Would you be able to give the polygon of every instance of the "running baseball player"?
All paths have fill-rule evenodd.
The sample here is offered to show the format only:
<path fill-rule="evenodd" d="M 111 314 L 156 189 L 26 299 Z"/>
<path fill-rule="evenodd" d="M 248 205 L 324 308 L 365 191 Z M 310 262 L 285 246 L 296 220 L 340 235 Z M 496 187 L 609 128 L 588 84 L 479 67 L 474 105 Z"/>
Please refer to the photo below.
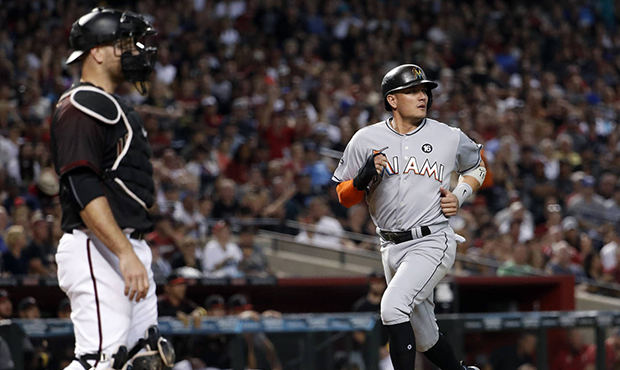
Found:
<path fill-rule="evenodd" d="M 458 207 L 482 185 L 486 170 L 480 155 L 481 145 L 476 144 L 458 129 L 425 117 L 432 104 L 432 89 L 438 86 L 435 82 L 426 79 L 424 71 L 416 65 L 406 64 L 394 68 L 385 75 L 382 82 L 382 93 L 386 110 L 392 111 L 394 117 L 359 130 L 349 142 L 331 180 L 338 182 L 337 189 L 340 202 L 347 207 L 357 204 L 365 198 L 381 239 L 382 260 L 388 285 L 381 302 L 381 318 L 389 333 L 391 360 L 396 370 L 414 370 L 416 349 L 442 370 L 480 370 L 474 366 L 464 366 L 458 362 L 448 341 L 439 331 L 434 314 L 433 290 L 451 268 L 456 256 L 456 235 L 448 223 L 448 217 L 456 215 Z M 459 184 L 449 192 L 450 177 L 453 170 L 460 174 Z"/>
<path fill-rule="evenodd" d="M 67 60 L 67 64 L 82 62 L 81 81 L 60 97 L 51 126 L 51 147 L 53 162 L 61 183 L 62 227 L 64 234 L 59 243 L 57 255 L 59 285 L 70 299 L 76 342 L 75 359 L 66 369 L 81 370 L 112 368 L 119 369 L 130 364 L 136 369 L 150 369 L 157 365 L 172 366 L 175 354 L 157 329 L 157 304 L 151 264 L 152 253 L 143 237 L 154 227 L 147 210 L 154 204 L 153 170 L 150 161 L 151 152 L 141 118 L 131 107 L 113 93 L 123 81 L 134 82 L 141 91 L 145 92 L 144 82 L 154 65 L 157 48 L 145 47 L 145 38 L 156 33 L 151 23 L 141 15 L 109 9 L 97 8 L 75 21 L 70 32 L 70 42 L 75 50 Z"/>

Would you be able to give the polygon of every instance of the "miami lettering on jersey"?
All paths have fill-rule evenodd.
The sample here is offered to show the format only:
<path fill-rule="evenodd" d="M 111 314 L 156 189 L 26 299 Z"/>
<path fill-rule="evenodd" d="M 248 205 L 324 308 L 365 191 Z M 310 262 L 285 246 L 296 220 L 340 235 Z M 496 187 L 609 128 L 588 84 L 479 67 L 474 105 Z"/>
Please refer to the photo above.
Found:
<path fill-rule="evenodd" d="M 411 172 L 416 175 L 428 176 L 430 178 L 434 178 L 437 182 L 442 182 L 444 171 L 444 164 L 438 164 L 436 161 L 431 164 L 427 157 L 420 167 L 417 160 L 413 155 L 407 159 L 402 172 L 404 174 L 408 174 Z M 384 173 L 390 176 L 399 174 L 399 156 L 393 156 L 391 164 L 388 159 L 388 164 L 384 169 Z"/>

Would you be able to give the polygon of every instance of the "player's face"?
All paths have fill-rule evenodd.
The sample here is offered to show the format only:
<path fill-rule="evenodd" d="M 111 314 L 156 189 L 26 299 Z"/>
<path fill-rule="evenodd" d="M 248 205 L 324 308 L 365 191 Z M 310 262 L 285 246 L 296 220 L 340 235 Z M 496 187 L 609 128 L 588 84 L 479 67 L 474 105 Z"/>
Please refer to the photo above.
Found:
<path fill-rule="evenodd" d="M 111 79 L 115 81 L 119 82 L 123 80 L 123 75 L 122 71 L 120 55 L 116 51 L 116 47 L 113 45 L 104 45 L 100 46 L 103 57 L 103 63 Z"/>
<path fill-rule="evenodd" d="M 405 89 L 394 94 L 396 105 L 396 110 L 403 119 L 409 120 L 418 121 L 426 117 L 426 112 L 428 101 L 428 97 L 426 91 L 427 87 L 424 85 L 419 85 Z"/>

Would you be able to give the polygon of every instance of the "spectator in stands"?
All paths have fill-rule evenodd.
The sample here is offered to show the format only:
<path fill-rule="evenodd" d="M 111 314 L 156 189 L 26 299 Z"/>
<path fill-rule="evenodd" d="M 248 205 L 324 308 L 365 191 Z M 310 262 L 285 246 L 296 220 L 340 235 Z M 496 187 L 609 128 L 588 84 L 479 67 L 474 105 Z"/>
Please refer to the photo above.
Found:
<path fill-rule="evenodd" d="M 208 316 L 221 317 L 227 315 L 226 302 L 222 296 L 218 294 L 212 294 L 205 299 L 204 304 L 205 309 L 207 310 Z"/>
<path fill-rule="evenodd" d="M 14 275 L 24 275 L 28 273 L 28 263 L 22 253 L 27 244 L 24 228 L 18 225 L 15 225 L 8 228 L 6 234 L 5 241 L 9 250 L 2 255 L 2 262 L 3 264 L 2 271 Z"/>
<path fill-rule="evenodd" d="M 50 243 L 50 225 L 41 212 L 37 211 L 33 215 L 31 223 L 32 237 L 31 241 L 22 253 L 23 258 L 27 261 L 28 267 L 28 273 L 32 275 L 42 275 L 53 276 L 55 273 L 54 257 L 55 249 Z"/>
<path fill-rule="evenodd" d="M 555 242 L 552 246 L 553 252 L 553 256 L 546 268 L 547 272 L 554 275 L 574 275 L 576 284 L 582 283 L 586 276 L 584 270 L 580 265 L 576 264 L 571 261 L 571 253 L 570 246 L 565 241 Z"/>
<path fill-rule="evenodd" d="M 202 267 L 202 264 L 200 260 L 197 256 L 198 240 L 190 236 L 186 236 L 181 242 L 178 249 L 171 257 L 171 263 L 170 261 L 171 268 L 177 270 L 181 268 L 190 268 L 196 270 L 199 274 Z"/>
<path fill-rule="evenodd" d="M 71 311 L 71 307 L 69 299 L 65 298 L 61 300 L 59 304 L 57 313 L 57 317 L 63 319 L 70 319 Z"/>
<path fill-rule="evenodd" d="M 174 226 L 174 222 L 170 216 L 164 215 L 157 215 L 154 220 L 155 224 L 155 229 L 152 233 L 148 235 L 149 242 L 158 247 L 159 249 L 159 253 L 165 258 L 167 258 L 173 254 L 183 237 L 179 230 Z"/>
<path fill-rule="evenodd" d="M 11 354 L 10 349 L 6 341 L 1 337 L 0 338 L 0 370 L 13 370 L 15 365 L 12 359 L 12 355 Z"/>
<path fill-rule="evenodd" d="M 367 294 L 359 299 L 353 304 L 352 309 L 353 312 L 380 312 L 380 305 L 381 299 L 386 287 L 385 277 L 380 274 L 374 273 L 369 276 L 368 283 L 368 290 Z M 361 365 L 365 367 L 364 358 L 362 351 L 363 347 L 366 342 L 366 333 L 362 331 L 358 332 L 354 332 L 352 336 L 356 349 L 353 353 L 348 354 L 347 363 Z M 381 346 L 387 345 L 388 339 L 388 334 L 380 321 L 376 323 L 382 327 L 380 342 L 381 340 Z"/>
<path fill-rule="evenodd" d="M 499 229 L 500 234 L 504 234 L 509 233 L 513 227 L 516 227 L 518 231 L 516 235 L 517 239 L 514 240 L 515 242 L 524 243 L 533 238 L 534 234 L 534 219 L 531 213 L 524 207 L 522 202 L 516 200 L 507 208 L 497 213 L 494 220 Z"/>
<path fill-rule="evenodd" d="M 200 237 L 199 228 L 205 221 L 204 216 L 199 211 L 196 196 L 192 191 L 185 191 L 179 196 L 179 201 L 175 202 L 173 214 L 172 215 L 173 219 L 184 227 L 185 235 L 190 235 L 196 238 Z"/>
<path fill-rule="evenodd" d="M 347 224 L 344 229 L 345 231 L 367 236 L 376 236 L 375 227 L 369 227 L 369 221 L 374 226 L 369 218 L 367 209 L 363 204 L 359 204 L 352 207 L 347 210 L 348 215 Z M 344 245 L 351 248 L 356 248 L 368 250 L 376 250 L 377 246 L 376 243 L 371 243 L 366 240 L 349 238 L 344 241 Z"/>
<path fill-rule="evenodd" d="M 229 179 L 222 179 L 219 183 L 217 198 L 213 206 L 212 217 L 216 219 L 220 219 L 232 217 L 238 212 L 240 205 L 236 198 L 236 185 L 234 181 Z"/>
<path fill-rule="evenodd" d="M 512 256 L 509 260 L 505 262 L 498 268 L 497 272 L 497 276 L 527 276 L 533 273 L 533 269 L 532 266 L 528 265 L 529 257 L 529 251 L 528 247 L 524 244 L 519 243 L 513 246 Z"/>
<path fill-rule="evenodd" d="M 213 232 L 214 238 L 206 244 L 204 248 L 196 250 L 196 258 L 201 260 L 203 273 L 215 277 L 237 277 L 241 276 L 238 266 L 243 258 L 243 253 L 237 244 L 231 241 L 231 226 L 229 222 L 224 220 L 219 220 L 213 228 Z"/>
<path fill-rule="evenodd" d="M 588 345 L 584 343 L 582 334 L 579 329 L 567 330 L 566 337 L 566 341 L 562 348 L 560 348 L 555 356 L 550 360 L 552 361 L 551 368 L 555 369 L 578 370 L 594 370 L 595 354 L 594 345 Z"/>
<path fill-rule="evenodd" d="M 616 231 L 612 228 L 607 228 L 603 236 L 604 245 L 600 251 L 601 262 L 603 267 L 605 271 L 610 271 L 614 270 L 617 266 L 618 257 L 617 256 L 618 246 L 620 242 L 620 237 Z"/>
<path fill-rule="evenodd" d="M 206 367 L 225 369 L 231 367 L 231 363 L 229 347 L 230 336 L 218 334 L 208 334 L 197 340 L 193 353 L 195 357 L 199 358 L 205 363 Z M 227 315 L 226 303 L 223 297 L 218 294 L 214 294 L 207 297 L 204 302 L 204 306 L 209 316 L 216 317 L 222 317 Z"/>
<path fill-rule="evenodd" d="M 8 225 L 9 220 L 9 216 L 5 208 L 1 206 L 0 207 L 0 266 L 1 267 L 2 266 L 1 255 L 6 252 L 8 251 L 5 240 L 3 236 L 4 232 Z M 1 271 L 2 273 L 2 269 L 0 268 L 0 273 Z"/>
<path fill-rule="evenodd" d="M 574 216 L 579 222 L 582 227 L 590 229 L 605 222 L 605 213 L 604 198 L 595 193 L 594 189 L 596 182 L 595 178 L 588 175 L 581 180 L 581 190 L 573 199 L 567 210 L 569 214 Z"/>
<path fill-rule="evenodd" d="M 605 346 L 606 354 L 605 359 L 606 369 L 616 369 L 620 367 L 620 328 L 614 328 L 612 335 L 605 340 Z"/>
<path fill-rule="evenodd" d="M 564 218 L 561 225 L 564 238 L 568 243 L 572 247 L 580 251 L 581 249 L 581 240 L 580 236 L 579 223 L 575 217 L 569 216 Z"/>
<path fill-rule="evenodd" d="M 172 271 L 172 267 L 170 262 L 161 255 L 160 248 L 156 243 L 154 233 L 150 233 L 152 234 L 147 235 L 146 240 L 151 250 L 152 255 L 152 259 L 151 268 L 152 268 L 155 281 L 163 280 L 168 278 Z"/>
<path fill-rule="evenodd" d="M 518 339 L 516 345 L 509 345 L 498 348 L 492 352 L 489 358 L 489 363 L 482 370 L 520 370 L 525 365 L 533 366 L 536 352 L 536 345 L 537 339 L 535 335 L 528 333 L 522 333 Z"/>
<path fill-rule="evenodd" d="M 313 142 L 308 142 L 305 146 L 305 166 L 303 170 L 310 175 L 312 185 L 315 191 L 320 191 L 326 187 L 330 183 L 332 175 L 332 171 L 329 170 L 325 162 L 321 161 L 318 152 L 317 145 Z"/>
<path fill-rule="evenodd" d="M 308 225 L 307 229 L 299 233 L 295 239 L 297 242 L 332 248 L 340 248 L 342 245 L 342 238 L 344 234 L 344 230 L 341 224 L 334 218 L 328 215 L 329 210 L 326 199 L 320 196 L 316 196 L 310 201 L 308 215 L 306 219 Z"/>
<path fill-rule="evenodd" d="M 261 248 L 255 244 L 255 236 L 256 232 L 253 227 L 243 227 L 239 233 L 239 237 L 238 244 L 241 249 L 243 254 L 243 258 L 238 267 L 240 272 L 246 276 L 265 277 L 272 273 L 269 268 L 268 261 Z"/>
<path fill-rule="evenodd" d="M 353 312 L 379 312 L 380 306 L 381 298 L 386 288 L 386 284 L 385 279 L 383 275 L 374 273 L 369 276 L 368 290 L 367 294 L 356 301 L 353 306 L 352 309 Z"/>
<path fill-rule="evenodd" d="M 34 349 L 32 344 L 21 327 L 17 323 L 13 322 L 5 325 L 11 326 L 7 332 L 12 332 L 11 338 L 4 336 L 3 338 L 9 346 L 13 361 L 16 369 L 24 368 L 25 361 L 32 366 Z M 0 320 L 4 320 L 13 318 L 13 306 L 7 291 L 0 289 Z M 4 332 L 0 332 L 0 337 Z"/>
<path fill-rule="evenodd" d="M 252 369 L 267 368 L 274 370 L 281 370 L 282 366 L 277 353 L 275 347 L 269 338 L 263 333 L 258 333 L 252 334 L 248 333 L 243 335 L 247 346 L 246 368 Z M 270 310 L 265 311 L 261 314 L 253 310 L 252 306 L 249 302 L 247 296 L 240 294 L 235 294 L 229 298 L 227 306 L 229 315 L 236 315 L 241 318 L 258 320 L 262 317 L 281 317 L 280 313 L 276 311 Z"/>
<path fill-rule="evenodd" d="M 164 289 L 165 294 L 158 299 L 158 315 L 161 317 L 175 317 L 182 321 L 185 326 L 193 325 L 198 328 L 201 318 L 207 314 L 206 310 L 195 303 L 186 297 L 187 287 L 187 283 L 185 278 L 177 274 L 171 274 Z"/>
<path fill-rule="evenodd" d="M 0 289 L 0 320 L 3 320 L 12 318 L 13 312 L 13 306 L 8 294 L 7 290 Z"/>
<path fill-rule="evenodd" d="M 18 314 L 20 318 L 25 319 L 37 319 L 41 318 L 41 313 L 36 300 L 34 297 L 26 297 L 19 302 L 18 307 Z"/>

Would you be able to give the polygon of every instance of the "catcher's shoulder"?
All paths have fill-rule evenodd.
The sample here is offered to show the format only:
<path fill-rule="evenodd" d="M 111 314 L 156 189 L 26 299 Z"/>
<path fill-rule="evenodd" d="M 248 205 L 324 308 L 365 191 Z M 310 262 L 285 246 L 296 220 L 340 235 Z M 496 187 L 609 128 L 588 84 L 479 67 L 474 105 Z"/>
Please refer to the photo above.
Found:
<path fill-rule="evenodd" d="M 75 110 L 98 121 L 109 125 L 113 125 L 119 122 L 121 118 L 121 111 L 122 109 L 116 99 L 110 94 L 99 88 L 88 85 L 80 85 L 65 92 L 61 97 L 58 104 L 65 110 Z"/>

